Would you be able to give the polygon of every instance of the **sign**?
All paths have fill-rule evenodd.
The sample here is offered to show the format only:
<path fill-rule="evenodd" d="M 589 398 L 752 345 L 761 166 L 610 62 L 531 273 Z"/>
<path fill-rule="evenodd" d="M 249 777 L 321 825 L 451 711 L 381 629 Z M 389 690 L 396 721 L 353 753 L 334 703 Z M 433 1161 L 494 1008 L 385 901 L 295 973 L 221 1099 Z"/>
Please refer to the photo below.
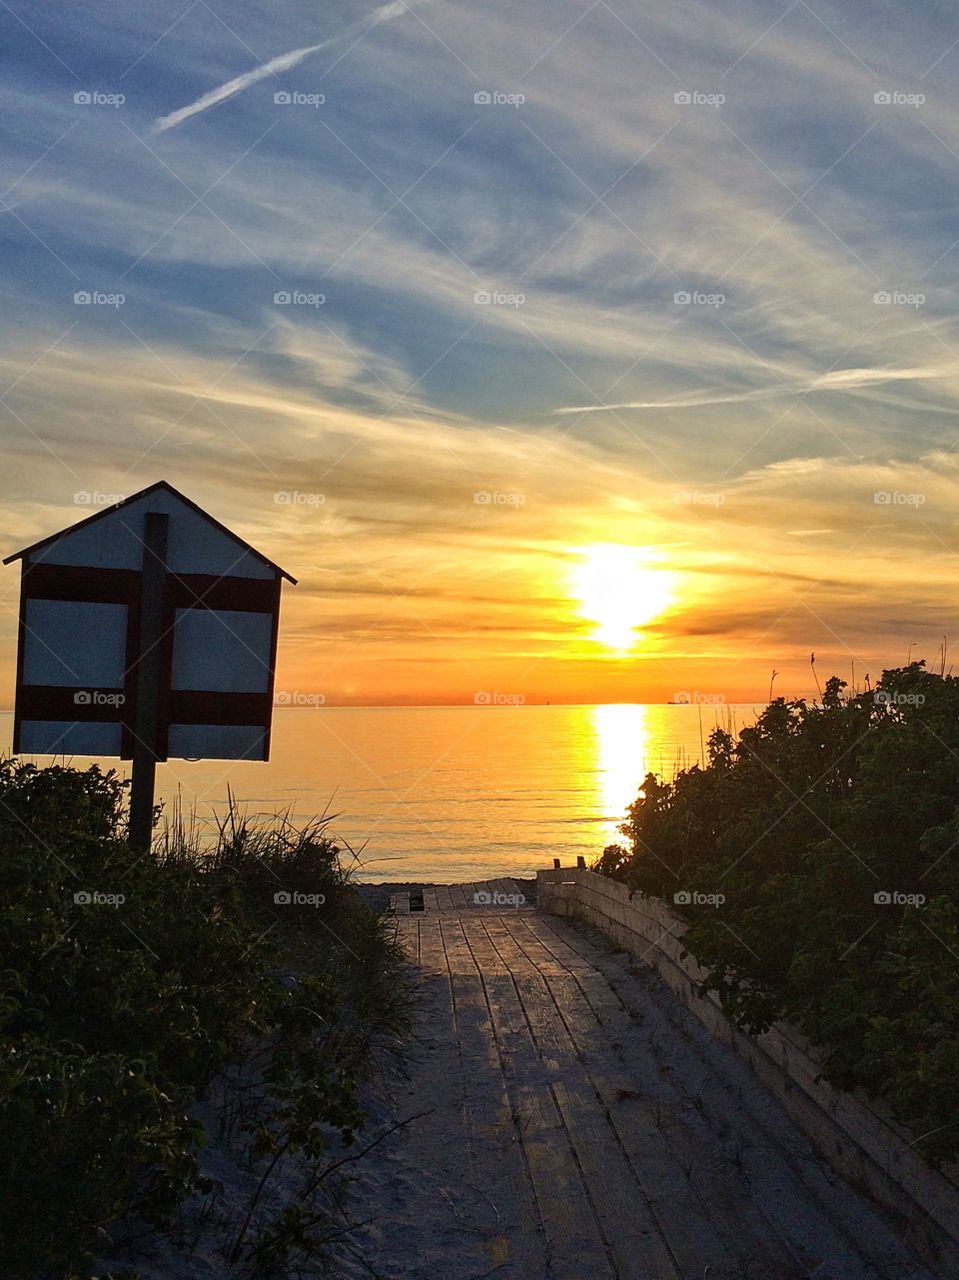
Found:
<path fill-rule="evenodd" d="M 281 583 L 296 580 L 169 485 L 162 481 L 4 560 L 23 562 L 13 751 L 17 753 L 111 756 L 134 760 L 134 793 L 139 765 L 141 774 L 167 758 L 269 759 Z"/>

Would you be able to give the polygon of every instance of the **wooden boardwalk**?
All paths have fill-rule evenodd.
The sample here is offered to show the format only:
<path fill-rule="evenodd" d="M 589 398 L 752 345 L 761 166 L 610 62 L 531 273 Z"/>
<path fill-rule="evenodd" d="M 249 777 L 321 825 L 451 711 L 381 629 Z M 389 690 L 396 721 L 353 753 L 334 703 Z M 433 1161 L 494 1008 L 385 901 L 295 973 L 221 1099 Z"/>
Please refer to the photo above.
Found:
<path fill-rule="evenodd" d="M 398 932 L 420 974 L 423 1003 L 411 1078 L 398 1087 L 391 1106 L 397 1118 L 428 1112 L 389 1142 L 358 1183 L 355 1215 L 376 1220 L 357 1241 L 378 1276 L 395 1280 L 434 1275 L 439 1280 L 607 1280 L 929 1280 L 876 1209 L 825 1168 L 782 1110 L 731 1050 L 714 1042 L 653 973 L 616 952 L 599 936 L 521 905 L 492 905 L 473 895 L 520 893 L 509 881 L 497 886 L 447 886 L 395 904 Z"/>

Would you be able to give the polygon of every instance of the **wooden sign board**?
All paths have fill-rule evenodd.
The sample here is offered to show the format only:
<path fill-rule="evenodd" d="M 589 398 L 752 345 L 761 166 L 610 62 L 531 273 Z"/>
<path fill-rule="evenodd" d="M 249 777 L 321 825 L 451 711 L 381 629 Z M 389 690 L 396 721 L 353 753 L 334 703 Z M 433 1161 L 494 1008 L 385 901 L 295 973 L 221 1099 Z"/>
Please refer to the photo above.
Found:
<path fill-rule="evenodd" d="M 161 482 L 6 559 L 23 561 L 13 750 L 18 753 L 134 758 L 145 750 L 151 758 L 269 759 L 281 583 L 293 578 L 166 483 Z"/>

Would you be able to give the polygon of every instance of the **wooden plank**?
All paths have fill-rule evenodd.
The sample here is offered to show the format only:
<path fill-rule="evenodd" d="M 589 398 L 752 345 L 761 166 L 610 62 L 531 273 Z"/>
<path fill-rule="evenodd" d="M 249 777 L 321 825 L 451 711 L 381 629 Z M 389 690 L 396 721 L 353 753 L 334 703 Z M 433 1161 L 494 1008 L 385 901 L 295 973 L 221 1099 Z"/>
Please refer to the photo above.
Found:
<path fill-rule="evenodd" d="M 588 1084 L 600 1098 L 605 1113 L 632 1170 L 637 1189 L 637 1203 L 646 1202 L 650 1214 L 682 1276 L 707 1275 L 732 1278 L 742 1274 L 734 1252 L 729 1249 L 714 1224 L 709 1208 L 700 1201 L 658 1124 L 653 1104 L 643 1101 L 635 1073 L 627 1073 L 617 1059 L 600 1023 L 584 1000 L 573 979 L 538 974 L 556 1013 L 549 1013 L 546 1005 L 535 1006 L 539 1033 L 557 1051 L 581 1060 Z M 524 952 L 509 932 L 510 916 L 505 916 L 496 940 L 505 957 L 519 962 Z M 573 1096 L 580 1106 L 587 1105 L 588 1089 Z M 790 1273 L 785 1271 L 775 1280 L 786 1280 Z"/>
<path fill-rule="evenodd" d="M 799 1169 L 788 1167 L 774 1148 L 775 1135 L 757 1129 L 750 1115 L 745 1114 L 741 1100 L 728 1091 L 717 1105 L 716 1094 L 723 1089 L 714 1062 L 701 1062 L 697 1079 L 693 1046 L 675 1025 L 664 1029 L 660 1018 L 651 1018 L 652 1030 L 641 1033 L 604 973 L 596 973 L 599 984 L 581 974 L 549 979 L 567 1018 L 585 1005 L 604 1028 L 607 1038 L 622 1045 L 633 1075 L 634 1064 L 643 1074 L 658 1073 L 667 1084 L 671 1105 L 657 1105 L 654 1122 L 731 1254 L 758 1280 L 804 1276 L 808 1244 L 827 1245 L 831 1259 L 846 1257 L 854 1268 L 858 1259 L 844 1231 L 835 1232 L 827 1194 L 825 1202 L 809 1193 L 808 1180 L 822 1175 L 804 1159 Z M 774 1179 L 778 1195 L 771 1201 L 755 1194 L 755 1186 Z M 624 1088 L 614 1070 L 607 1077 L 606 1091 Z M 650 1114 L 639 1116 L 646 1132 L 650 1122 Z M 600 1084 L 604 1067 L 592 1072 Z M 756 1177 L 757 1163 L 765 1172 Z"/>
<path fill-rule="evenodd" d="M 524 1010 L 545 1061 L 557 1064 L 557 1078 L 551 1085 L 553 1096 L 587 1185 L 619 1280 L 677 1280 L 680 1274 L 639 1183 L 621 1147 L 605 1107 L 598 1100 L 594 1085 L 578 1060 L 573 1045 L 558 1014 L 545 980 L 538 975 L 516 979 Z"/>
<path fill-rule="evenodd" d="M 495 1270 L 506 1263 L 514 1264 L 518 1275 L 533 1276 L 542 1272 L 543 1223 L 528 1164 L 526 1150 L 514 1118 L 514 1107 L 507 1092 L 504 1063 L 495 1039 L 482 977 L 474 964 L 463 973 L 464 952 L 468 952 L 463 933 L 440 926 L 435 935 L 441 939 L 452 996 L 461 1060 L 464 1098 L 475 1184 L 495 1209 L 495 1230 L 487 1237 L 490 1267 Z M 455 957 L 456 972 L 450 957 Z"/>
<path fill-rule="evenodd" d="M 452 913 L 453 907 L 450 891 L 450 886 L 436 886 L 437 904 L 437 910 L 441 913 Z"/>
<path fill-rule="evenodd" d="M 495 1040 L 504 1066 L 505 1078 L 546 1234 L 551 1277 L 561 1280 L 601 1279 L 615 1276 L 592 1204 L 551 1090 L 544 1063 L 534 1042 L 511 974 L 488 941 L 476 951 L 476 965 L 486 993 Z M 470 941 L 479 933 L 470 927 Z"/>
<path fill-rule="evenodd" d="M 433 973 L 445 974 L 447 971 L 446 954 L 438 920 L 427 918 L 418 921 L 419 963 L 424 970 Z"/>
<path fill-rule="evenodd" d="M 680 1098 L 692 1099 L 699 1111 L 674 1107 L 660 1113 L 662 1128 L 726 1239 L 731 1236 L 730 1220 L 742 1225 L 733 1242 L 741 1238 L 757 1276 L 803 1275 L 802 1260 L 812 1250 L 826 1249 L 838 1266 L 880 1266 L 891 1241 L 879 1244 L 874 1231 L 862 1226 L 862 1216 L 847 1188 L 826 1177 L 822 1166 L 806 1152 L 799 1134 L 790 1132 L 775 1102 L 749 1077 L 749 1104 L 745 1104 L 742 1081 L 728 1078 L 739 1066 L 718 1048 L 706 1058 L 695 1048 L 696 1038 L 684 1029 L 685 1009 L 654 979 L 656 999 L 642 1005 L 674 1045 L 666 1071 Z M 579 970 L 574 978 L 594 1013 L 617 1039 L 629 1046 L 630 1060 L 643 1059 L 647 1047 L 638 1041 L 636 1024 L 604 972 Z M 714 1145 L 725 1150 L 736 1168 L 718 1168 L 715 1160 L 702 1157 L 705 1125 L 725 1137 Z M 604 943 L 597 947 L 583 935 L 572 935 L 561 925 L 558 934 L 566 935 L 582 960 L 606 952 Z M 777 1195 L 769 1200 L 754 1195 L 753 1186 L 775 1180 Z M 783 1149 L 784 1136 L 793 1140 Z M 845 1208 L 837 1202 L 845 1195 Z M 633 975 L 623 975 L 631 985 Z"/>

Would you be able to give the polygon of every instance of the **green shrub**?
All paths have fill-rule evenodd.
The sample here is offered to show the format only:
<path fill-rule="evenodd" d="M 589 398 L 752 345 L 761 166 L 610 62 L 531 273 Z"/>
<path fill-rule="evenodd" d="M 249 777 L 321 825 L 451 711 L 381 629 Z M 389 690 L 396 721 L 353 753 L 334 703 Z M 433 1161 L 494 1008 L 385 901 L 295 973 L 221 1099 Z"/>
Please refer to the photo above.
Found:
<path fill-rule="evenodd" d="M 197 1172 L 196 1154 L 205 1133 L 188 1111 L 222 1067 L 258 1056 L 262 1095 L 250 1106 L 247 1127 L 251 1157 L 271 1158 L 292 1150 L 317 1159 L 331 1126 L 349 1140 L 362 1121 L 356 1083 L 379 1045 L 403 1035 L 408 1008 L 399 950 L 353 892 L 322 821 L 296 833 L 286 822 L 270 828 L 250 827 L 232 810 L 210 851 L 174 834 L 156 856 L 134 852 L 126 843 L 125 785 L 111 772 L 48 769 L 0 760 L 0 845 L 5 887 L 0 914 L 0 1129 L 0 1249 L 5 1277 L 70 1276 L 82 1273 L 108 1226 L 130 1212 L 163 1226 L 190 1191 L 210 1189 Z M 256 1249 L 255 1230 L 236 1240 L 237 1258 Z M 270 1226 L 251 1214 L 257 1232 Z M 297 904 L 295 894 L 324 906 Z"/>
<path fill-rule="evenodd" d="M 825 1050 L 826 1075 L 841 1088 L 861 1088 L 888 1101 L 896 1117 L 915 1131 L 919 1148 L 934 1161 L 959 1152 L 959 1128 L 954 1109 L 959 1057 L 959 678 L 929 674 L 919 662 L 903 668 L 884 672 L 876 691 L 847 698 L 841 680 L 829 680 L 820 707 L 777 699 L 735 741 L 722 729 L 711 734 L 707 765 L 682 771 L 668 784 L 649 774 L 621 829 L 629 847 L 606 849 L 597 869 L 625 880 L 635 890 L 665 899 L 688 918 L 685 946 L 712 973 L 704 986 L 717 992 L 730 1016 L 747 1031 L 760 1032 L 779 1019 L 791 1020 Z M 684 900 L 691 892 L 702 895 L 702 902 Z"/>

